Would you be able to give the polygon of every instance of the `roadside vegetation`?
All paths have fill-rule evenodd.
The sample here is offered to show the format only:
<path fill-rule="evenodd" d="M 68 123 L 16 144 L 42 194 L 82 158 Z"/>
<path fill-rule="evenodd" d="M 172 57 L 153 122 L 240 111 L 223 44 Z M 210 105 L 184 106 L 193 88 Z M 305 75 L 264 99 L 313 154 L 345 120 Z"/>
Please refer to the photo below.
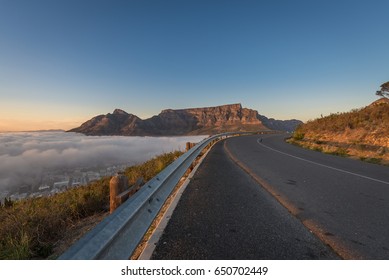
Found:
<path fill-rule="evenodd" d="M 342 156 L 347 156 L 363 160 L 374 163 L 385 164 L 389 164 L 389 99 L 383 98 L 364 108 L 350 111 L 352 112 L 332 114 L 328 116 L 319 118 L 299 126 L 294 133 L 289 142 L 299 145 L 303 147 L 322 152 Z"/>
<path fill-rule="evenodd" d="M 109 185 L 110 177 L 105 177 L 100 180 L 81 187 L 70 189 L 64 192 L 48 197 L 33 198 L 17 201 L 6 200 L 0 204 L 0 259 L 49 259 L 57 257 L 67 248 L 57 249 L 64 246 L 64 239 L 70 239 L 70 243 L 76 241 L 87 229 L 82 226 L 86 224 L 93 226 L 109 213 Z M 139 177 L 147 181 L 153 177 L 182 154 L 182 152 L 176 151 L 158 156 L 142 164 L 132 166 L 127 168 L 124 173 L 128 178 L 130 185 L 134 184 Z"/>

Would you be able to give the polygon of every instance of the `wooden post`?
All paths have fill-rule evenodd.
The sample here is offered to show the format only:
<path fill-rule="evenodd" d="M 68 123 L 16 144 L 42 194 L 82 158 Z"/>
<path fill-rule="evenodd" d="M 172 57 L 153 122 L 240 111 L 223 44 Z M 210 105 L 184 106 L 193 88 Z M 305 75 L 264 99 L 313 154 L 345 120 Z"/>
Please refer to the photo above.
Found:
<path fill-rule="evenodd" d="M 126 176 L 122 173 L 118 173 L 118 174 L 112 177 L 110 181 L 110 213 L 112 213 L 120 204 L 117 199 L 117 196 L 127 189 L 128 189 L 128 181 Z"/>
<path fill-rule="evenodd" d="M 188 151 L 196 145 L 196 143 L 186 142 L 186 151 Z"/>

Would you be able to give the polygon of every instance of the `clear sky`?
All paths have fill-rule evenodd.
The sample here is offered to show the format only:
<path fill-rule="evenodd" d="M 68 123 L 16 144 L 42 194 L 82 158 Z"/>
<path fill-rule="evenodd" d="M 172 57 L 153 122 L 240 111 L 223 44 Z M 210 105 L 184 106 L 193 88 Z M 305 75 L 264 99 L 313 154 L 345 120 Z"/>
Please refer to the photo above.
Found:
<path fill-rule="evenodd" d="M 389 1 L 385 0 L 255 0 L 214 0 L 128 0 L 124 1 L 106 0 L 0 0 L 0 130 L 69 129 L 96 115 L 111 112 L 117 107 L 143 118 L 158 114 L 162 109 L 213 106 L 234 103 L 256 110 L 261 114 L 279 119 L 297 118 L 304 121 L 332 113 L 345 111 L 367 105 L 376 99 L 375 92 L 381 84 L 389 79 L 388 71 L 389 51 L 388 21 Z"/>

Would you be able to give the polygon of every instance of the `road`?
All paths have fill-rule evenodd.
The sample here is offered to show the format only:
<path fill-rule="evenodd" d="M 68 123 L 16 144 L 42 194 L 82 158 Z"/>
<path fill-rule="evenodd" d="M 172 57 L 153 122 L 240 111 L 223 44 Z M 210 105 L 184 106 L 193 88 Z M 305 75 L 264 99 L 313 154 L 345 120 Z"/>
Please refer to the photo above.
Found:
<path fill-rule="evenodd" d="M 308 230 L 275 199 L 248 174 L 236 165 L 226 152 L 226 145 L 230 140 L 218 142 L 211 150 L 185 190 L 162 236 L 152 257 L 154 259 L 335 259 L 339 257 L 334 253 Z"/>
<path fill-rule="evenodd" d="M 274 136 L 264 136 L 261 143 L 257 137 L 246 137 L 230 139 L 227 144 L 227 148 L 237 163 L 253 175 L 272 194 L 323 241 L 331 246 L 341 256 L 348 259 L 389 259 L 389 168 L 360 161 L 325 154 L 304 149 L 285 143 L 283 135 Z"/>
<path fill-rule="evenodd" d="M 304 149 L 285 143 L 285 135 L 250 136 L 230 138 L 215 145 L 199 169 L 184 193 L 153 255 L 154 259 L 323 259 L 335 259 L 339 256 L 346 259 L 389 259 L 389 168 L 346 158 L 338 157 Z"/>

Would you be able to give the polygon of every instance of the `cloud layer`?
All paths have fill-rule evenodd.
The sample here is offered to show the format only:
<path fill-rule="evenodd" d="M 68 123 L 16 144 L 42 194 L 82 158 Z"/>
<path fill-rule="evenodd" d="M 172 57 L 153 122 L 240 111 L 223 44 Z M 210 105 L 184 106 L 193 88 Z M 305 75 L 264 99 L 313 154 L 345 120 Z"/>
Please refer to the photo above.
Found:
<path fill-rule="evenodd" d="M 28 184 L 40 176 L 44 172 L 61 169 L 72 170 L 81 167 L 90 167 L 98 165 L 111 165 L 122 163 L 128 163 L 135 164 L 145 161 L 158 154 L 178 150 L 185 150 L 185 142 L 198 142 L 206 136 L 176 137 L 133 137 L 111 136 L 93 137 L 74 133 L 56 132 L 19 132 L 17 133 L 0 133 L 0 191 L 8 189 L 17 188 L 23 184 Z"/>

